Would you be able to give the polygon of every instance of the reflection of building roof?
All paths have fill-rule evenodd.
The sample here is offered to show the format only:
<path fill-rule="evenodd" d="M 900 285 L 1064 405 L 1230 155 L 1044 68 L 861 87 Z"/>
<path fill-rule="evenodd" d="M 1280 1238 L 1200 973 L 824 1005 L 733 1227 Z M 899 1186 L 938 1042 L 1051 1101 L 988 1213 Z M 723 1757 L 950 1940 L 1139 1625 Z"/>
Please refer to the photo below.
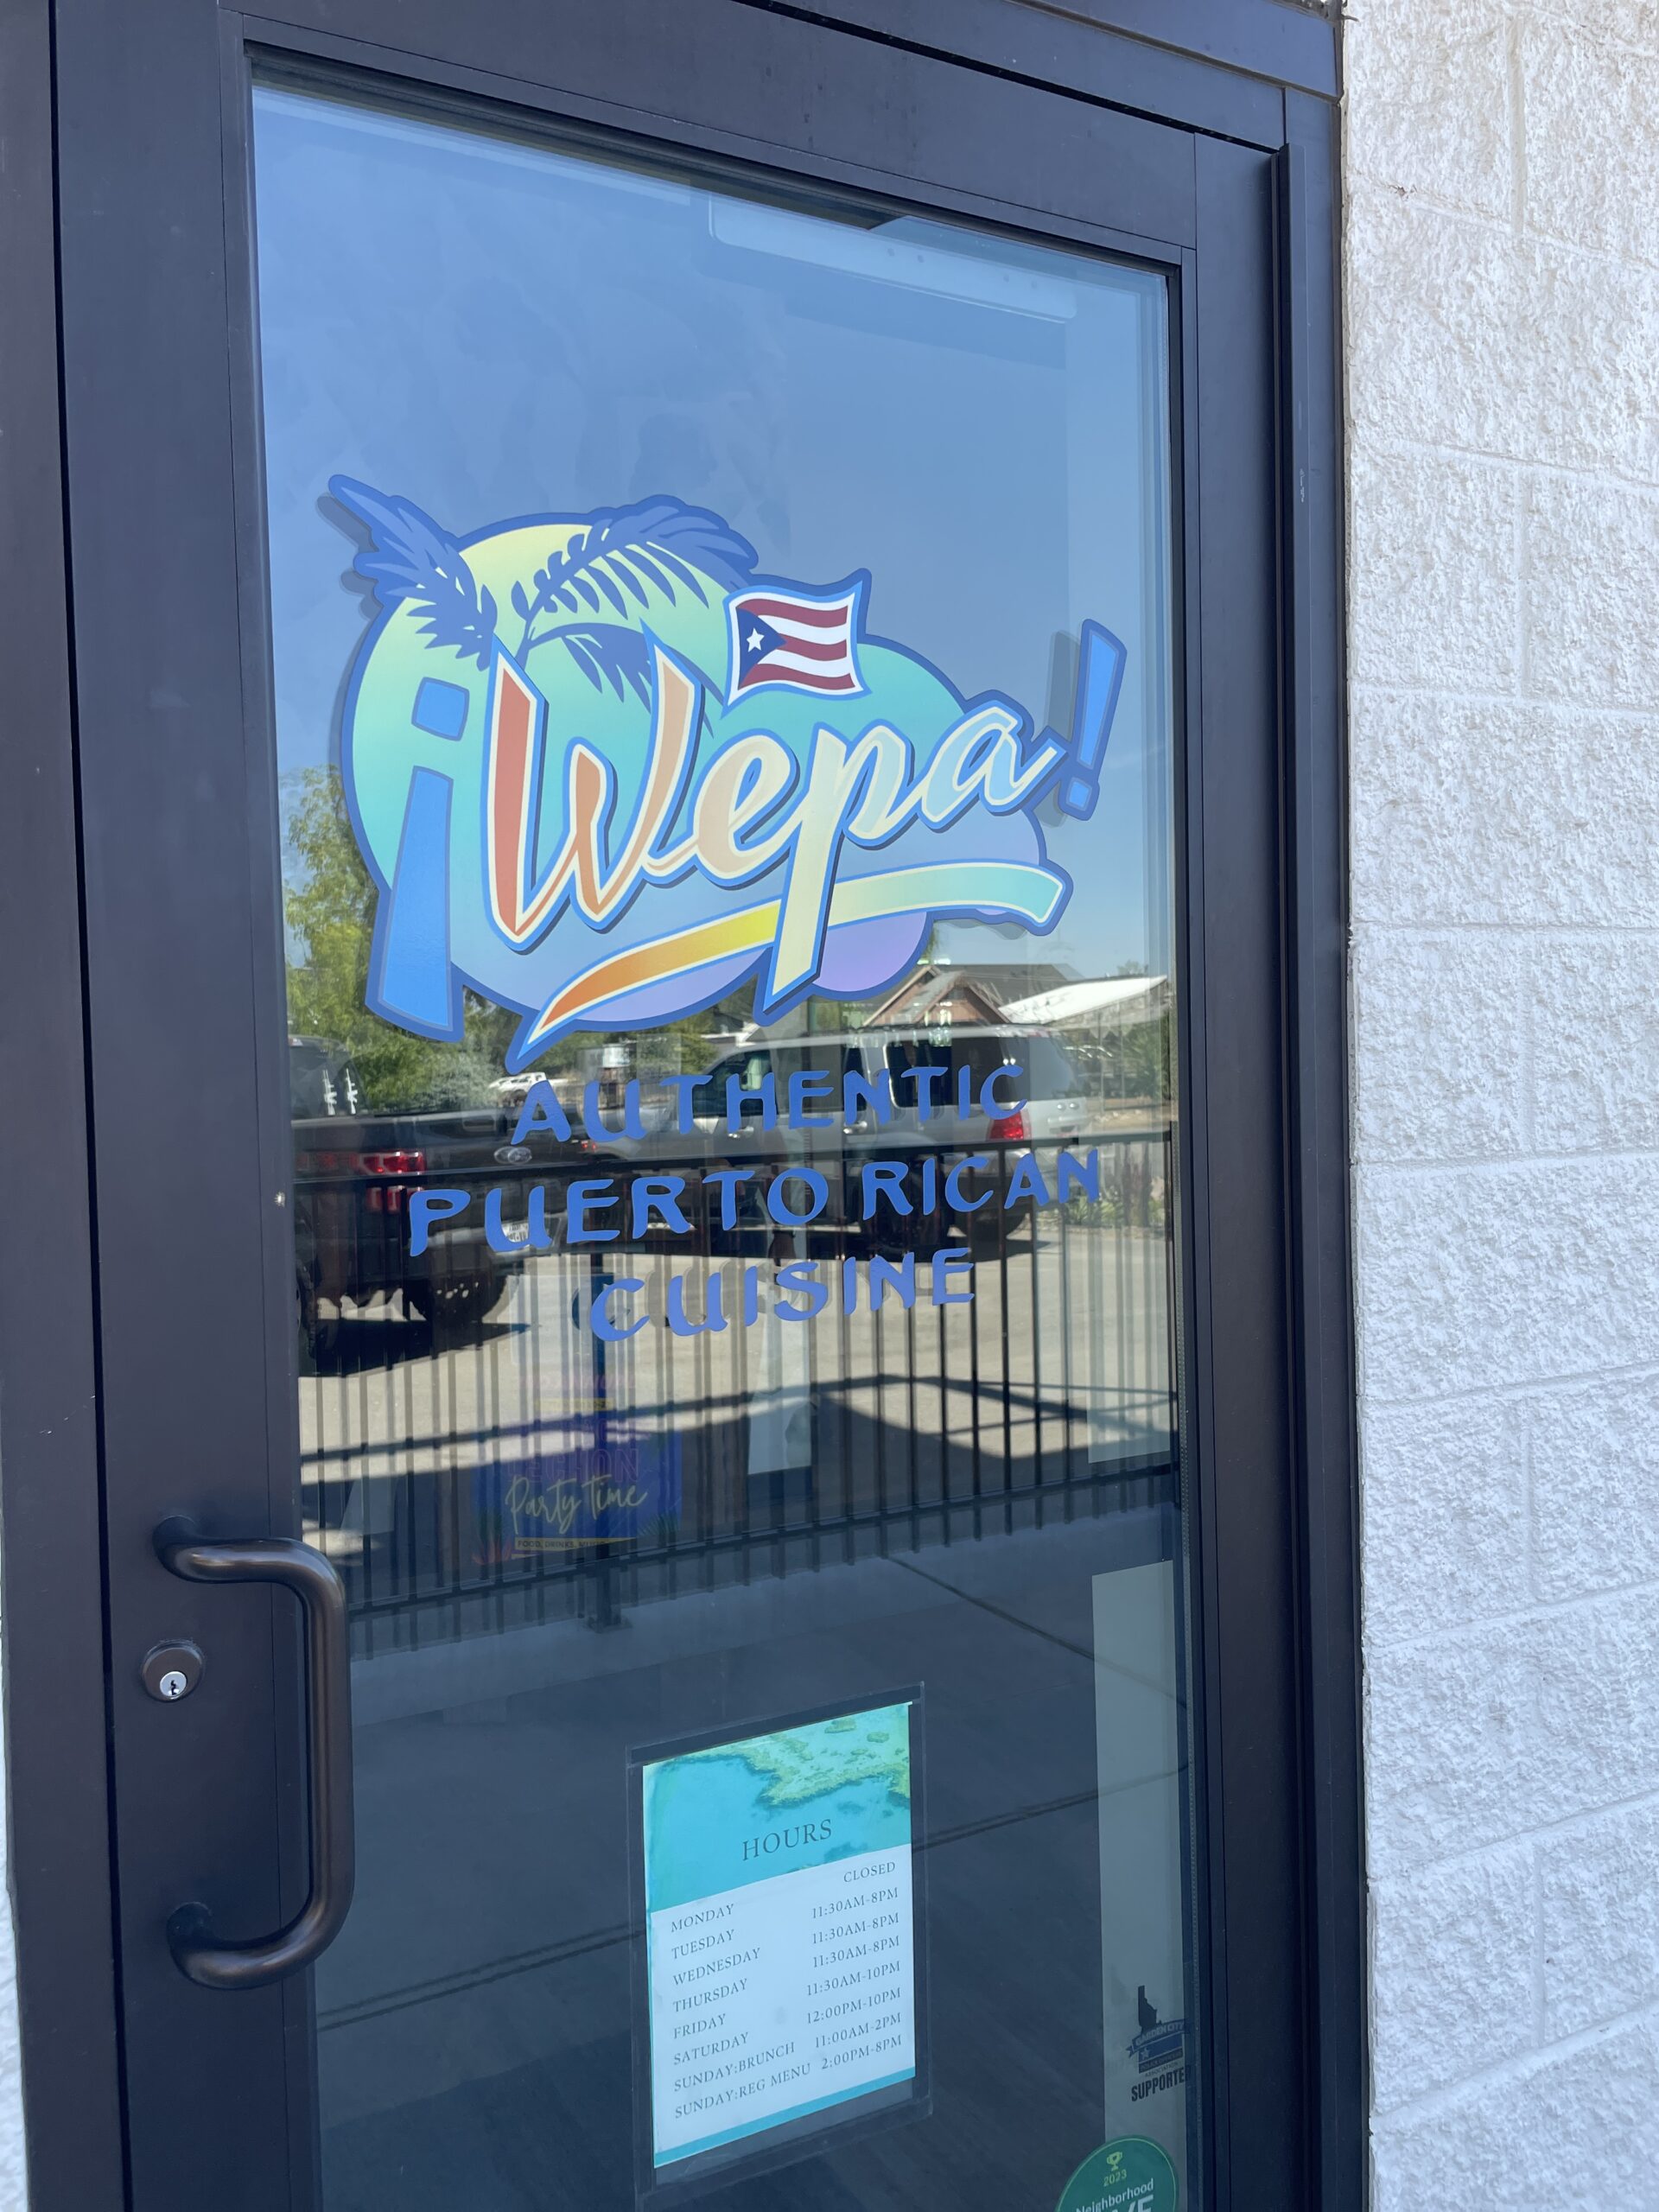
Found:
<path fill-rule="evenodd" d="M 1148 1019 L 1162 1010 L 1167 990 L 1167 979 L 1160 976 L 1107 978 L 1069 983 L 1006 1004 L 1003 1016 L 1011 1022 L 1061 1024 L 1109 1014 Z"/>
<path fill-rule="evenodd" d="M 1050 962 L 1033 961 L 987 962 L 976 959 L 958 961 L 941 960 L 932 963 L 942 971 L 969 975 L 1001 1005 L 1005 1006 L 1010 1000 L 1044 992 L 1076 980 L 1075 971 Z"/>
<path fill-rule="evenodd" d="M 983 1027 L 1001 1023 L 1004 1017 L 999 1001 L 979 971 L 928 963 L 915 970 L 893 992 L 868 1009 L 862 1018 L 862 1027 L 922 1027 L 969 1024 Z"/>

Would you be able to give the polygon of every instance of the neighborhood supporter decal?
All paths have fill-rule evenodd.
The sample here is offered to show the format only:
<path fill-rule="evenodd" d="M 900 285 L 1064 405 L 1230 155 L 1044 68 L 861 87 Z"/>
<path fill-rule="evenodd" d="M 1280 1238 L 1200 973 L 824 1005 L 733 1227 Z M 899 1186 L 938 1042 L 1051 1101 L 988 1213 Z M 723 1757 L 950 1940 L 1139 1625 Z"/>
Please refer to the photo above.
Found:
<path fill-rule="evenodd" d="M 1177 2212 L 1179 2192 L 1175 2172 L 1163 2148 L 1147 2138 L 1122 2137 L 1100 2148 L 1080 2165 L 1063 2190 L 1056 2212 Z"/>
<path fill-rule="evenodd" d="M 351 825 L 377 892 L 366 1002 L 380 1018 L 429 1039 L 461 1039 L 466 988 L 520 1016 L 505 1064 L 516 1074 L 575 1031 L 643 1030 L 685 1020 L 752 982 L 755 1021 L 774 1021 L 810 996 L 866 1000 L 907 974 L 941 918 L 978 917 L 1047 934 L 1067 907 L 1072 884 L 1049 855 L 1037 809 L 1046 800 L 1078 820 L 1091 816 L 1124 671 L 1125 647 L 1098 623 L 1083 624 L 1072 729 L 1063 738 L 995 690 L 968 699 L 925 657 L 872 631 L 869 573 L 817 584 L 757 574 L 755 550 L 715 514 L 663 496 L 615 511 L 513 518 L 458 537 L 410 499 L 336 476 L 329 488 L 369 535 L 353 566 L 372 587 L 378 613 L 354 658 L 342 715 L 341 768 Z M 806 1073 L 766 1120 L 797 1128 L 892 1115 L 892 1095 L 842 1100 L 841 1078 Z M 822 1211 L 817 1170 L 788 1168 L 772 1187 L 794 1183 L 779 1225 L 797 1228 Z M 410 1249 L 422 1250 L 429 1224 L 472 1204 L 465 1192 L 413 1193 Z M 551 1084 L 533 1089 L 515 1135 L 570 1133 Z M 957 1113 L 1016 1114 L 1020 1070 L 1010 1065 Z M 934 1258 L 933 1302 L 967 1297 L 951 1287 L 954 1252 Z M 584 1226 L 573 1185 L 569 1241 L 607 1241 L 618 1229 Z M 677 1077 L 679 1129 L 689 1135 L 692 1077 Z M 1052 1197 L 1029 1155 L 1024 1199 Z M 690 1228 L 670 1196 L 655 1214 L 676 1232 Z M 1071 1165 L 1082 1187 L 1099 1184 L 1094 1156 Z M 899 1099 L 925 1118 L 951 1101 Z M 530 1243 L 547 1236 L 531 1192 Z M 830 1116 L 806 1110 L 834 1091 Z"/>

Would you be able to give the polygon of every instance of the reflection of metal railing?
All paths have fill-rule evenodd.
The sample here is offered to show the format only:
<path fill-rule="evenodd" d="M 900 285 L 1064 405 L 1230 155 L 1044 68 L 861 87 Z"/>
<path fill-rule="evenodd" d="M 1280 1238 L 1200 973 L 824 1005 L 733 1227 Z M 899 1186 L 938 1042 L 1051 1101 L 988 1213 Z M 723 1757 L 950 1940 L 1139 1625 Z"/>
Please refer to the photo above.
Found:
<path fill-rule="evenodd" d="M 346 1578 L 360 1647 L 376 1649 L 566 1616 L 614 1619 L 622 1604 L 970 1535 L 1137 1504 L 1175 1456 L 1172 1132 L 1144 1127 L 1068 1141 L 1074 1157 L 1099 1149 L 1099 1195 L 1038 1207 L 1004 1204 L 1018 1160 L 1034 1153 L 1052 1190 L 1058 1147 L 1021 1141 L 995 1147 L 981 1212 L 859 1223 L 853 1203 L 836 1205 L 808 1229 L 780 1232 L 754 1198 L 729 1230 L 694 1175 L 720 1152 L 650 1167 L 689 1174 L 692 1234 L 537 1252 L 505 1265 L 512 1286 L 497 1315 L 445 1331 L 408 1318 L 415 1303 L 395 1294 L 378 1310 L 346 1314 L 301 1382 L 305 1511 Z M 939 1307 L 926 1302 L 929 1255 L 971 1220 L 972 1301 Z M 778 1319 L 777 1266 L 815 1259 L 830 1297 L 810 1324 Z M 588 1325 L 595 1288 L 624 1275 L 644 1285 L 616 1318 L 649 1318 L 626 1342 L 604 1344 Z M 917 1300 L 870 1306 L 868 1262 L 879 1255 L 899 1274 L 911 1255 Z M 726 1326 L 680 1336 L 661 1325 L 670 1274 L 694 1325 L 721 1298 Z M 745 1280 L 758 1317 L 744 1325 Z M 845 1310 L 847 1259 L 856 1304 Z"/>

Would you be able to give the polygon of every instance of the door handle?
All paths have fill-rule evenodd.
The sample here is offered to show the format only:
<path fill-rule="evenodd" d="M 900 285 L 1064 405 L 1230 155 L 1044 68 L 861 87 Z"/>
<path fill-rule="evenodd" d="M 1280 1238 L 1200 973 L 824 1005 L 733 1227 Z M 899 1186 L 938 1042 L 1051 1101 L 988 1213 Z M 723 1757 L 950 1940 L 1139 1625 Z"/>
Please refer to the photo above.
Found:
<path fill-rule="evenodd" d="M 296 1972 L 316 1958 L 337 1936 L 350 1908 L 354 1887 L 355 1862 L 348 1617 L 345 1586 L 332 1563 L 319 1551 L 298 1539 L 258 1538 L 222 1542 L 204 1541 L 190 1522 L 172 1519 L 155 1532 L 156 1554 L 170 1573 L 200 1584 L 271 1582 L 292 1591 L 305 1613 L 307 1645 L 310 1893 L 302 1909 L 285 1927 L 269 1937 L 245 1942 L 214 1942 L 206 1906 L 182 1904 L 168 1923 L 168 1941 L 175 1961 L 188 1978 L 207 1988 L 245 1989 L 265 1986 Z"/>

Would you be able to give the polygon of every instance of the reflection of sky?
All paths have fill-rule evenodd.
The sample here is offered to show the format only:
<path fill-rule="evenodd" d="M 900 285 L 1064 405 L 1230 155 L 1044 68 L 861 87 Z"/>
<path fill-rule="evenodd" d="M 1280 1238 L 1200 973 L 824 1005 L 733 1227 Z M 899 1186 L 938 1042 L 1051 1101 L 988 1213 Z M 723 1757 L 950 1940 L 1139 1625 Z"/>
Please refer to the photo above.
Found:
<path fill-rule="evenodd" d="M 318 507 L 336 471 L 414 499 L 458 536 L 526 513 L 586 512 L 664 492 L 719 512 L 757 546 L 761 569 L 817 587 L 869 568 L 868 627 L 930 657 L 964 696 L 993 688 L 1066 727 L 1076 633 L 1085 615 L 1102 620 L 1129 645 L 1128 665 L 1095 818 L 1077 824 L 1044 807 L 1051 851 L 1078 887 L 1068 913 L 1046 941 L 979 924 L 947 925 L 942 941 L 956 959 L 1052 961 L 1089 976 L 1135 960 L 1166 969 L 1161 909 L 1167 813 L 1161 285 L 1155 279 L 1084 258 L 908 219 L 876 226 L 784 210 L 547 150 L 268 89 L 257 97 L 260 291 L 279 747 L 284 772 L 333 756 L 344 676 L 365 622 L 360 591 L 345 580 L 353 548 Z"/>

